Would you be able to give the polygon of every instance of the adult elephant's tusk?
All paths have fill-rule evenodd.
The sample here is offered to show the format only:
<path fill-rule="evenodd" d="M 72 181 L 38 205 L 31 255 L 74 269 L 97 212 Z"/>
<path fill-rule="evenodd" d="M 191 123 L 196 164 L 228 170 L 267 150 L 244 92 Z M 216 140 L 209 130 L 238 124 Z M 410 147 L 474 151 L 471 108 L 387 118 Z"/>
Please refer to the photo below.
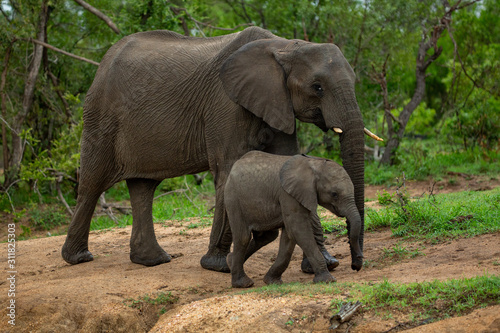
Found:
<path fill-rule="evenodd" d="M 365 134 L 378 141 L 384 141 L 383 139 L 377 136 L 373 133 L 367 129 L 365 127 L 364 130 Z"/>
<path fill-rule="evenodd" d="M 342 129 L 335 127 L 334 126 L 333 131 L 340 134 L 341 133 L 343 133 Z"/>

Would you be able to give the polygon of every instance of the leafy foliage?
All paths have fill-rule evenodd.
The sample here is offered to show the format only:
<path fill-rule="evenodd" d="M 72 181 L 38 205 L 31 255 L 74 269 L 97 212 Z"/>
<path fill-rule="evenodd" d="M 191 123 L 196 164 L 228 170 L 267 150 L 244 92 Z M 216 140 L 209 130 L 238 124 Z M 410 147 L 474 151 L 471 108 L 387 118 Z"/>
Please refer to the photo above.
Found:
<path fill-rule="evenodd" d="M 69 52 L 99 62 L 109 47 L 126 35 L 146 30 L 167 29 L 197 37 L 209 37 L 240 31 L 249 25 L 261 26 L 282 37 L 304 39 L 314 42 L 332 42 L 338 45 L 357 74 L 356 91 L 366 126 L 383 137 L 386 130 L 379 86 L 370 77 L 387 60 L 387 83 L 390 102 L 397 111 L 410 99 L 415 87 L 415 68 L 416 54 L 423 27 L 431 27 L 443 15 L 441 1 L 355 1 L 341 2 L 300 0 L 285 3 L 277 0 L 227 0 L 149 1 L 127 0 L 119 3 L 106 0 L 96 0 L 91 3 L 111 19 L 121 30 L 117 35 L 101 20 L 72 1 L 63 0 L 38 2 L 30 1 L 2 1 L 0 27 L 0 52 L 5 62 L 6 50 L 12 47 L 5 84 L 5 108 L 2 113 L 7 135 L 1 143 L 2 150 L 11 148 L 12 142 L 10 126 L 23 106 L 24 89 L 32 58 L 34 44 L 27 40 L 37 36 L 42 4 L 48 5 L 47 43 Z M 396 153 L 395 165 L 383 168 L 375 161 L 366 162 L 366 182 L 376 184 L 390 184 L 403 170 L 410 179 L 422 179 L 462 169 L 473 169 L 472 174 L 479 172 L 498 173 L 498 155 L 500 102 L 498 77 L 500 73 L 500 29 L 496 22 L 500 12 L 498 0 L 486 0 L 455 12 L 452 22 L 453 35 L 444 34 L 440 41 L 442 56 L 429 68 L 425 100 L 412 115 L 406 131 L 413 136 L 405 137 Z M 62 176 L 62 193 L 70 205 L 74 204 L 73 186 L 79 164 L 79 143 L 82 127 L 82 104 L 98 67 L 46 49 L 33 98 L 34 103 L 23 124 L 21 132 L 24 148 L 20 179 L 11 189 L 6 183 L 0 202 L 0 208 L 5 209 L 13 203 L 40 202 L 40 194 L 46 203 L 56 196 L 54 184 Z M 323 134 L 314 125 L 297 122 L 301 152 L 330 158 L 339 161 L 339 144 L 335 134 L 331 132 Z M 108 195 L 119 200 L 128 198 L 125 187 L 122 183 L 110 190 Z M 176 179 L 164 182 L 160 188 L 167 191 L 183 188 L 183 180 Z"/>

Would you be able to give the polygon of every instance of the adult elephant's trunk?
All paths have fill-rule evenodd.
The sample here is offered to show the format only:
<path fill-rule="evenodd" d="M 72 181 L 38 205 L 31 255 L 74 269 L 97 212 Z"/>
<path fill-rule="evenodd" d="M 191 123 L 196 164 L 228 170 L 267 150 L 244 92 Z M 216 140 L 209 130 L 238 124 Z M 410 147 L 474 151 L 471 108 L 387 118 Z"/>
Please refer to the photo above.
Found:
<path fill-rule="evenodd" d="M 360 244 L 361 250 L 363 249 L 364 231 L 364 149 L 364 138 L 363 125 L 362 121 L 359 121 L 360 124 L 352 124 L 351 130 L 347 130 L 340 135 L 341 149 L 341 155 L 344 169 L 346 170 L 354 186 L 355 200 L 356 206 L 359 213 L 361 222 L 360 237 Z M 348 218 L 348 229 L 350 225 L 350 221 Z"/>
<path fill-rule="evenodd" d="M 362 221 L 358 211 L 354 204 L 347 207 L 347 212 L 345 215 L 347 219 L 348 223 L 348 234 L 352 261 L 351 268 L 358 271 L 362 268 L 363 260 L 363 255 L 361 246 L 362 226 Z"/>
<path fill-rule="evenodd" d="M 359 213 L 361 222 L 359 236 L 359 242 L 360 250 L 363 251 L 364 227 L 364 130 L 364 126 L 361 113 L 354 94 L 354 87 L 351 89 L 344 89 L 335 95 L 334 108 L 334 112 L 330 114 L 326 113 L 324 115 L 325 120 L 328 127 L 332 128 L 336 127 L 341 129 L 342 133 L 340 133 L 341 153 L 344 168 L 350 177 L 354 186 L 355 200 L 356 206 Z M 348 231 L 352 221 L 348 217 L 347 222 Z M 341 122 L 335 119 L 335 114 Z"/>

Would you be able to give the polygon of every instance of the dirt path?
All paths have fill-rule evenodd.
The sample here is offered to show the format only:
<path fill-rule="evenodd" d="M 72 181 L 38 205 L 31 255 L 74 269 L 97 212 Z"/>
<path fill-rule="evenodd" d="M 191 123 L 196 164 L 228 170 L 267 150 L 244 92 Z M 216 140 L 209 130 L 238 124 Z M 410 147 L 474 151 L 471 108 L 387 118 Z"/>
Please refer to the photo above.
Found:
<path fill-rule="evenodd" d="M 131 263 L 129 259 L 129 243 L 131 227 L 91 233 L 89 246 L 95 257 L 94 261 L 74 266 L 66 264 L 59 255 L 65 236 L 18 241 L 16 257 L 16 322 L 15 331 L 7 324 L 7 297 L 8 281 L 4 278 L 0 279 L 1 331 L 10 332 L 177 332 L 251 332 L 328 331 L 329 303 L 333 298 L 347 295 L 322 296 L 318 298 L 290 296 L 265 298 L 257 294 L 236 295 L 230 284 L 230 275 L 203 270 L 198 262 L 208 247 L 210 228 L 185 229 L 186 224 L 197 221 L 193 219 L 189 222 L 167 222 L 155 225 L 158 241 L 174 258 L 170 263 L 154 267 L 145 267 Z M 402 240 L 392 238 L 390 230 L 365 234 L 365 257 L 374 263 L 356 273 L 350 269 L 350 258 L 347 239 L 328 235 L 327 249 L 341 259 L 341 264 L 333 274 L 341 282 L 381 281 L 387 279 L 392 282 L 414 282 L 452 279 L 490 274 L 500 275 L 500 234 L 491 234 L 434 245 L 404 244 L 410 248 L 415 245 L 423 255 L 394 264 L 381 260 L 384 248 L 389 248 Z M 475 311 L 469 316 L 417 327 L 414 332 L 438 332 L 453 327 L 456 332 L 500 332 L 500 306 Z M 277 252 L 277 241 L 260 250 L 246 264 L 247 273 L 255 282 L 255 287 L 264 286 L 262 279 Z M 360 314 L 349 332 L 384 332 L 398 325 L 398 316 L 385 321 Z M 158 319 L 159 307 L 146 303 L 140 309 L 127 306 L 145 294 L 170 293 L 179 300 L 175 305 L 164 309 L 165 314 Z M 300 272 L 301 251 L 296 249 L 290 266 L 283 276 L 284 282 L 312 282 L 312 276 Z M 6 258 L 2 255 L 2 276 L 8 276 Z M 0 252 L 7 253 L 7 243 L 1 243 Z M 286 324 L 292 317 L 296 323 L 292 326 Z"/>

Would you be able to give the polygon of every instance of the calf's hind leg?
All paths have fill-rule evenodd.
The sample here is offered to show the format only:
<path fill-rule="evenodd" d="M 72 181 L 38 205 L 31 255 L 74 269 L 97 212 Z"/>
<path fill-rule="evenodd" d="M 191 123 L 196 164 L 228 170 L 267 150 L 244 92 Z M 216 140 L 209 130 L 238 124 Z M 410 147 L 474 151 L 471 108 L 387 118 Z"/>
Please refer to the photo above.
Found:
<path fill-rule="evenodd" d="M 296 244 L 294 240 L 290 239 L 285 229 L 283 227 L 281 234 L 278 255 L 274 263 L 271 267 L 263 279 L 266 284 L 283 284 L 281 277 L 284 271 L 285 271 L 289 264 Z"/>
<path fill-rule="evenodd" d="M 247 249 L 247 251 L 245 257 L 245 261 L 252 255 L 261 248 L 273 241 L 277 238 L 279 234 L 279 229 L 275 229 L 273 230 L 258 232 L 253 231 L 253 237 Z"/>
<path fill-rule="evenodd" d="M 130 241 L 130 245 L 131 249 L 130 256 L 131 261 L 135 263 L 147 266 L 153 266 L 168 262 L 172 259 L 159 245 L 155 236 L 152 214 L 152 207 L 154 192 L 160 181 L 149 179 L 127 179 L 127 185 L 129 190 L 132 209 L 133 221 L 132 233 Z"/>

